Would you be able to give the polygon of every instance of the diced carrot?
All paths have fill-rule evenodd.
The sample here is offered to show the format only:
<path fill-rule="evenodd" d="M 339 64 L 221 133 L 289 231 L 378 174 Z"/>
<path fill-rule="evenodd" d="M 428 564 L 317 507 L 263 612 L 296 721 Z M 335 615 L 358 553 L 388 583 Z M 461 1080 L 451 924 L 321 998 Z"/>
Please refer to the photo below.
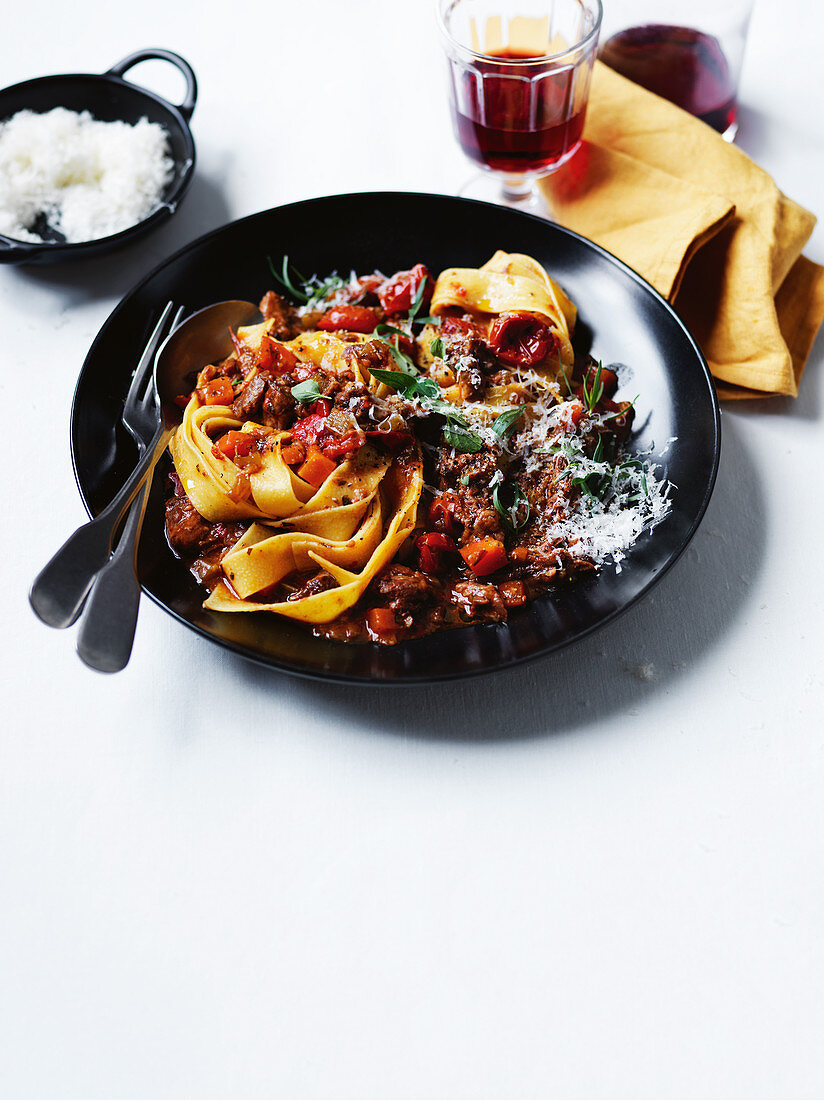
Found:
<path fill-rule="evenodd" d="M 506 608 L 513 608 L 523 606 L 527 601 L 526 589 L 522 581 L 516 580 L 503 581 L 498 587 L 500 594 Z"/>
<path fill-rule="evenodd" d="M 230 431 L 216 441 L 215 447 L 228 459 L 234 459 L 240 456 L 249 456 L 255 442 L 255 437 L 248 432 Z"/>
<path fill-rule="evenodd" d="M 232 385 L 228 378 L 220 377 L 207 382 L 197 389 L 197 395 L 203 405 L 231 405 L 234 397 L 234 393 Z"/>
<path fill-rule="evenodd" d="M 306 448 L 298 440 L 293 440 L 281 446 L 281 456 L 286 464 L 292 466 L 302 463 L 306 457 Z"/>
<path fill-rule="evenodd" d="M 297 471 L 299 477 L 316 487 L 320 487 L 326 479 L 336 468 L 336 463 L 324 455 L 318 447 L 310 445 L 306 458 Z"/>
<path fill-rule="evenodd" d="M 369 628 L 376 634 L 383 634 L 395 631 L 397 626 L 393 610 L 389 608 L 380 607 L 370 608 L 366 616 Z"/>

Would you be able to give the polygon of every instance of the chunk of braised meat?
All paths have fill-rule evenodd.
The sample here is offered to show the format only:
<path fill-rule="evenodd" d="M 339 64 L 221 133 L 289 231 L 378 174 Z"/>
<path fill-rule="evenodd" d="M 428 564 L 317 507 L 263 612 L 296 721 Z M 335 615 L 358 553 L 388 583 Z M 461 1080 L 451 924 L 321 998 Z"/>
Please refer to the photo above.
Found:
<path fill-rule="evenodd" d="M 456 602 L 466 615 L 472 618 L 481 618 L 491 621 L 502 621 L 507 619 L 507 609 L 501 596 L 495 585 L 482 583 L 475 581 L 457 582 L 453 587 L 453 594 Z"/>
<path fill-rule="evenodd" d="M 233 414 L 240 420 L 254 419 L 260 411 L 263 397 L 267 388 L 267 378 L 261 374 L 256 374 L 245 384 L 234 399 L 232 407 Z"/>
<path fill-rule="evenodd" d="M 287 596 L 287 601 L 295 601 L 330 590 L 336 585 L 336 581 L 329 573 L 322 571 L 304 583 L 303 585 L 296 589 Z"/>
<path fill-rule="evenodd" d="M 266 426 L 283 430 L 293 421 L 296 402 L 291 392 L 291 388 L 293 381 L 288 375 L 268 379 L 267 389 L 263 397 L 262 408 L 262 423 Z"/>
<path fill-rule="evenodd" d="M 523 477 L 521 487 L 530 505 L 531 512 L 535 515 L 540 515 L 549 520 L 559 517 L 568 510 L 569 494 L 569 481 L 560 476 L 565 467 L 565 460 L 560 457 L 548 465 L 538 469 L 532 476 Z"/>
<path fill-rule="evenodd" d="M 387 606 L 398 613 L 406 613 L 414 611 L 432 601 L 439 591 L 438 583 L 424 573 L 396 563 L 388 567 L 376 580 L 375 587 L 380 595 L 385 598 L 381 601 L 382 606 Z"/>
<path fill-rule="evenodd" d="M 358 419 L 368 419 L 369 412 L 374 403 L 372 396 L 367 386 L 356 381 L 356 376 L 352 370 L 341 370 L 338 375 L 331 378 L 327 384 L 320 386 L 324 397 L 331 400 L 335 406 L 351 413 Z"/>
<path fill-rule="evenodd" d="M 463 529 L 462 544 L 474 539 L 490 536 L 504 540 L 505 532 L 501 518 L 493 503 L 493 489 L 490 485 L 498 471 L 497 456 L 490 450 L 486 449 L 475 454 L 452 453 L 442 450 L 438 457 L 440 477 L 440 489 L 448 491 L 448 506 L 454 518 Z"/>
<path fill-rule="evenodd" d="M 574 555 L 564 541 L 557 539 L 545 539 L 539 528 L 532 531 L 528 540 L 512 550 L 511 557 L 515 572 L 521 575 L 533 586 L 543 587 L 554 583 L 560 579 L 595 570 L 595 566 L 588 560 Z"/>
<path fill-rule="evenodd" d="M 206 545 L 209 540 L 209 524 L 196 510 L 190 500 L 185 496 L 170 496 L 165 505 L 166 526 L 168 540 L 173 550 L 182 555 L 189 555 Z"/>
<path fill-rule="evenodd" d="M 241 368 L 238 360 L 236 356 L 230 356 L 216 364 L 209 364 L 202 368 L 197 374 L 197 380 L 198 384 L 202 385 L 215 378 L 224 376 L 233 379 L 239 378 L 241 374 Z"/>
<path fill-rule="evenodd" d="M 187 496 L 179 488 L 179 494 L 173 495 L 167 500 L 165 508 L 167 536 L 172 549 L 182 556 L 191 556 L 200 551 L 216 551 L 221 554 L 238 540 L 245 530 L 245 525 L 237 523 L 209 522 L 199 514 Z"/>
<path fill-rule="evenodd" d="M 288 340 L 298 335 L 302 330 L 302 325 L 299 317 L 294 307 L 274 291 L 270 290 L 263 297 L 259 305 L 260 310 L 265 320 L 275 320 L 274 324 L 269 333 L 278 340 Z"/>
<path fill-rule="evenodd" d="M 457 329 L 445 338 L 445 362 L 455 375 L 461 401 L 478 399 L 483 393 L 488 383 L 488 377 L 498 369 L 498 364 L 486 341 L 471 329 L 462 327 Z"/>
<path fill-rule="evenodd" d="M 251 377 L 244 385 L 233 401 L 233 412 L 239 420 L 253 420 L 266 426 L 284 430 L 293 419 L 296 402 L 291 392 L 293 380 L 290 375 L 275 376 L 267 371 L 260 371 Z"/>

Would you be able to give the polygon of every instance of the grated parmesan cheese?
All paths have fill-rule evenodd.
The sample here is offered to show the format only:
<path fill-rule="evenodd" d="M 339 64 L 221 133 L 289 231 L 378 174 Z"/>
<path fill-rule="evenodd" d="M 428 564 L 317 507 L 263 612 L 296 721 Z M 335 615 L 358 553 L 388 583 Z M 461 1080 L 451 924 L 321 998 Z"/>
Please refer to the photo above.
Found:
<path fill-rule="evenodd" d="M 104 122 L 93 119 L 89 112 L 76 113 L 60 107 L 41 115 L 25 109 L 0 124 L 0 232 L 15 239 L 38 242 L 43 239 L 36 229 L 45 229 L 43 221 L 70 244 L 98 239 L 131 227 L 146 218 L 161 204 L 163 192 L 173 176 L 174 164 L 169 154 L 168 134 L 162 126 L 143 117 L 134 126 L 121 121 Z"/>

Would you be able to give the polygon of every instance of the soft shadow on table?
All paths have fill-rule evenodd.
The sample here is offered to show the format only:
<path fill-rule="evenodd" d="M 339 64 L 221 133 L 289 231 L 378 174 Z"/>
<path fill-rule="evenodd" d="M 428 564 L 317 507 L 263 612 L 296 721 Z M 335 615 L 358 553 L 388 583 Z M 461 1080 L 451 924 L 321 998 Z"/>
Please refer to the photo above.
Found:
<path fill-rule="evenodd" d="M 59 291 L 63 297 L 63 312 L 67 311 L 82 303 L 99 298 L 121 297 L 160 262 L 201 235 L 226 223 L 229 218 L 229 211 L 222 188 L 217 182 L 196 173 L 189 192 L 174 215 L 145 237 L 99 257 L 53 265 L 19 265 L 14 273 L 20 280 Z"/>
<path fill-rule="evenodd" d="M 471 680 L 437 685 L 386 689 L 335 685 L 287 678 L 235 658 L 235 672 L 243 685 L 256 693 L 278 695 L 287 691 L 310 711 L 327 717 L 330 723 L 350 720 L 363 729 L 448 742 L 487 742 L 533 738 L 577 729 L 619 713 L 639 711 L 647 698 L 668 688 L 675 679 L 695 673 L 744 606 L 763 559 L 766 519 L 761 487 L 738 424 L 733 417 L 724 418 L 721 470 L 714 495 L 700 530 L 681 559 L 653 591 L 619 619 L 567 649 L 523 667 Z"/>

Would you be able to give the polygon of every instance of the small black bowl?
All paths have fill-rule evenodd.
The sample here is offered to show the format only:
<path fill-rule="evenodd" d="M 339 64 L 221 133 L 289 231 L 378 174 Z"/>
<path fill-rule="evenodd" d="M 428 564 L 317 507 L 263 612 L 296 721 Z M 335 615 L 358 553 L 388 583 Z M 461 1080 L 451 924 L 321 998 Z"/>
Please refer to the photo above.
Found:
<path fill-rule="evenodd" d="M 174 213 L 190 185 L 195 165 L 195 147 L 189 124 L 197 98 L 197 82 L 191 66 L 177 54 L 161 48 L 147 48 L 131 54 L 102 74 L 71 74 L 43 77 L 22 82 L 0 91 L 0 123 L 25 108 L 42 114 L 58 106 L 77 112 L 88 111 L 99 121 L 124 121 L 133 125 L 144 117 L 163 126 L 168 134 L 171 156 L 174 162 L 174 173 L 164 192 L 160 206 L 144 220 L 115 234 L 89 241 L 69 243 L 59 240 L 28 242 L 0 235 L 0 263 L 56 263 L 97 255 L 123 244 L 152 229 Z M 123 75 L 135 65 L 147 59 L 165 60 L 176 66 L 186 78 L 186 92 L 183 102 L 177 106 L 147 90 L 123 79 Z"/>

